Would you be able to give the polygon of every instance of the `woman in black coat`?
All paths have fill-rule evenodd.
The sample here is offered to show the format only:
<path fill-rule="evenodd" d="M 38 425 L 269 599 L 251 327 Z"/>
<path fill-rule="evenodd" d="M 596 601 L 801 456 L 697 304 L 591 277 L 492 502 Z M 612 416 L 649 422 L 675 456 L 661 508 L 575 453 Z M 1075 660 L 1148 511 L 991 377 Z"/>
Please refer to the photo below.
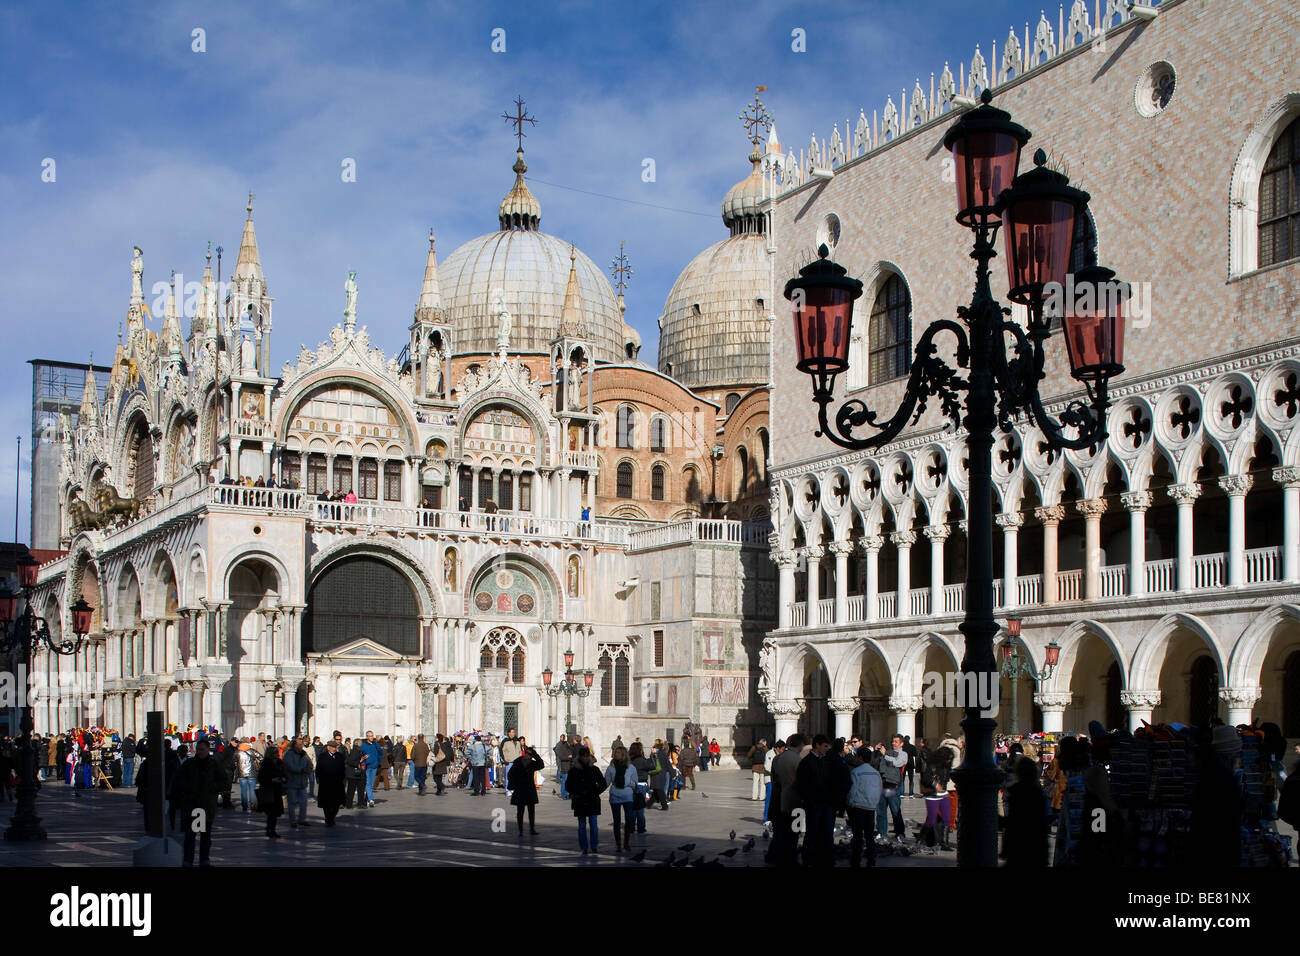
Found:
<path fill-rule="evenodd" d="M 267 816 L 266 833 L 267 838 L 281 838 L 276 831 L 276 821 L 284 812 L 283 799 L 287 782 L 287 776 L 277 746 L 271 742 L 267 747 L 258 776 L 258 806 Z"/>
<path fill-rule="evenodd" d="M 535 773 L 544 768 L 544 763 L 533 748 L 529 746 L 522 750 L 519 757 L 512 762 L 507 773 L 507 787 L 511 792 L 510 803 L 516 807 L 517 824 L 519 836 L 523 835 L 523 817 L 526 809 L 529 820 L 530 833 L 536 836 L 535 821 L 535 807 L 538 802 Z"/>
<path fill-rule="evenodd" d="M 1021 756 L 1014 769 L 1017 782 L 1007 790 L 1007 808 L 1003 853 L 1008 868 L 1046 868 L 1048 858 L 1048 828 L 1046 802 L 1038 777 L 1037 767 L 1031 758 Z"/>
<path fill-rule="evenodd" d="M 326 826 L 334 826 L 337 813 L 345 798 L 345 785 L 347 769 L 346 761 L 335 742 L 331 739 L 326 745 L 316 764 L 317 794 L 317 803 L 323 810 Z"/>
<path fill-rule="evenodd" d="M 594 853 L 598 851 L 598 832 L 597 819 L 601 811 L 600 795 L 607 787 L 606 777 L 594 764 L 589 747 L 581 747 L 566 780 L 566 788 L 569 792 L 574 816 L 578 818 L 578 837 L 582 854 Z M 588 827 L 591 832 L 588 840 Z"/>

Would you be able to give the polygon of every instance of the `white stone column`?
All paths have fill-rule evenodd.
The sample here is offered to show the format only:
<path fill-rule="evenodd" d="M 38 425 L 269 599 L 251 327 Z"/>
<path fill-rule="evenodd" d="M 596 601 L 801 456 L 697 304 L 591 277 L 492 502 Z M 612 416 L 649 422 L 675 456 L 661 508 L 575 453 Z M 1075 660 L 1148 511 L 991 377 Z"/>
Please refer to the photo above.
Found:
<path fill-rule="evenodd" d="M 1294 582 L 1300 579 L 1300 467 L 1291 466 L 1273 469 L 1272 479 L 1283 488 L 1283 524 L 1281 573 L 1283 581 Z"/>
<path fill-rule="evenodd" d="M 885 540 L 882 536 L 866 536 L 860 539 L 859 545 L 865 559 L 864 621 L 871 622 L 877 620 L 879 615 L 878 557 Z"/>
<path fill-rule="evenodd" d="M 791 606 L 794 602 L 795 586 L 795 572 L 798 561 L 797 552 L 789 550 L 779 550 L 772 553 L 771 557 L 778 567 L 778 629 L 788 629 L 791 625 Z"/>
<path fill-rule="evenodd" d="M 933 617 L 944 613 L 944 543 L 951 532 L 947 525 L 931 525 L 924 528 L 924 533 L 930 541 L 930 596 L 931 600 L 930 612 Z"/>
<path fill-rule="evenodd" d="M 834 557 L 835 565 L 834 624 L 839 625 L 848 623 L 848 558 L 852 551 L 852 543 L 845 541 L 835 541 L 829 544 L 829 549 Z"/>
<path fill-rule="evenodd" d="M 1246 494 L 1253 485 L 1253 478 L 1248 475 L 1228 475 L 1220 478 L 1218 483 L 1228 496 L 1229 504 L 1229 549 L 1227 573 L 1227 586 L 1232 587 L 1239 587 L 1246 583 L 1244 577 L 1245 527 L 1244 507 Z"/>
<path fill-rule="evenodd" d="M 895 733 L 916 740 L 916 714 L 921 708 L 923 701 L 919 695 L 891 695 L 888 703 L 889 709 L 895 714 Z"/>
<path fill-rule="evenodd" d="M 834 715 L 834 730 L 833 737 L 847 740 L 853 736 L 853 719 L 858 707 L 857 702 L 851 698 L 832 698 L 828 703 Z"/>
<path fill-rule="evenodd" d="M 478 511 L 480 507 L 479 494 L 479 469 L 471 466 L 470 471 L 471 486 L 470 511 Z"/>
<path fill-rule="evenodd" d="M 995 521 L 1003 530 L 1004 543 L 1003 548 L 1003 607 L 1009 609 L 1019 607 L 1017 580 L 1018 576 L 1018 531 L 1023 523 L 1023 515 L 1017 512 L 1004 512 L 995 515 Z"/>
<path fill-rule="evenodd" d="M 1141 596 L 1146 593 L 1145 570 L 1145 512 L 1152 505 L 1153 495 L 1148 491 L 1123 493 L 1120 501 L 1130 514 L 1130 544 L 1128 594 L 1132 596 Z"/>
<path fill-rule="evenodd" d="M 1054 604 L 1059 602 L 1058 560 L 1058 534 L 1059 524 L 1065 514 L 1065 507 L 1060 504 L 1035 508 L 1034 515 L 1041 522 L 1043 531 L 1043 555 L 1042 600 L 1044 604 Z"/>
<path fill-rule="evenodd" d="M 1076 502 L 1076 508 L 1083 516 L 1085 521 L 1084 600 L 1096 600 L 1100 595 L 1100 570 L 1102 562 L 1102 552 L 1100 540 L 1100 518 L 1107 508 L 1105 499 L 1095 499 L 1081 499 Z"/>
<path fill-rule="evenodd" d="M 819 546 L 811 545 L 804 548 L 803 552 L 806 564 L 807 583 L 806 604 L 806 623 L 809 628 L 817 628 L 820 624 L 819 612 L 820 590 L 820 561 L 826 552 Z"/>
<path fill-rule="evenodd" d="M 897 581 L 895 614 L 898 619 L 910 616 L 910 550 L 916 539 L 914 531 L 906 531 L 895 531 L 890 534 L 890 540 L 897 548 Z"/>
<path fill-rule="evenodd" d="M 1041 692 L 1035 694 L 1033 700 L 1042 710 L 1043 724 L 1041 730 L 1045 733 L 1060 733 L 1064 731 L 1064 711 L 1071 701 L 1072 695 L 1068 692 Z"/>
<path fill-rule="evenodd" d="M 1121 704 L 1129 711 L 1129 732 L 1134 732 L 1141 728 L 1143 720 L 1151 724 L 1154 708 L 1161 703 L 1161 692 L 1157 689 L 1121 691 L 1120 696 Z"/>
<path fill-rule="evenodd" d="M 1194 552 L 1193 529 L 1193 505 L 1202 492 L 1198 483 L 1168 485 L 1167 494 L 1176 502 L 1177 512 L 1177 586 L 1179 591 L 1188 591 L 1193 589 L 1193 558 Z"/>
<path fill-rule="evenodd" d="M 768 709 L 773 715 L 775 719 L 775 735 L 777 739 L 786 739 L 798 730 L 798 718 L 803 712 L 804 706 L 802 702 L 797 700 L 778 700 L 774 699 L 768 701 Z"/>
<path fill-rule="evenodd" d="M 1226 687 L 1219 690 L 1219 698 L 1226 703 L 1228 711 L 1226 722 L 1229 726 L 1235 727 L 1241 724 L 1251 724 L 1253 719 L 1253 708 L 1261 696 L 1261 689 L 1257 687 Z"/>

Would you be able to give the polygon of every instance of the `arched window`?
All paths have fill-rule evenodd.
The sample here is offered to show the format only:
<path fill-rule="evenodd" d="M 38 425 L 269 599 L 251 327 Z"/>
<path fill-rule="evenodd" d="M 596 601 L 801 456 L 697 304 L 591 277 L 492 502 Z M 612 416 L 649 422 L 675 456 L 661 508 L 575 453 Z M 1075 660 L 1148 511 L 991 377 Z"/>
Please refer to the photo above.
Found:
<path fill-rule="evenodd" d="M 617 485 L 616 496 L 620 498 L 625 498 L 629 499 L 633 497 L 633 465 L 629 462 L 623 462 L 618 465 L 617 472 Z"/>
<path fill-rule="evenodd" d="M 600 705 L 605 707 L 612 706 L 614 686 L 613 673 L 613 659 L 606 649 L 601 655 L 598 662 L 598 671 L 600 682 Z"/>
<path fill-rule="evenodd" d="M 509 652 L 504 648 L 502 648 L 497 651 L 495 661 L 497 669 L 509 669 Z"/>
<path fill-rule="evenodd" d="M 911 336 L 911 306 L 909 290 L 900 275 L 892 274 L 884 283 L 877 294 L 870 317 L 868 334 L 869 354 L 869 380 L 872 385 L 907 375 L 910 366 Z"/>
<path fill-rule="evenodd" d="M 652 500 L 659 501 L 665 500 L 665 487 L 666 469 L 661 465 L 655 465 L 652 470 L 652 479 L 651 488 Z"/>
<path fill-rule="evenodd" d="M 667 420 L 661 416 L 654 418 L 651 424 L 650 439 L 650 450 L 656 452 L 664 452 L 666 448 Z"/>
<path fill-rule="evenodd" d="M 401 478 L 402 466 L 399 461 L 385 461 L 383 469 L 384 475 L 384 499 L 388 501 L 400 501 L 402 496 L 402 482 Z"/>
<path fill-rule="evenodd" d="M 737 393 L 730 393 L 726 396 L 725 403 L 725 411 L 727 415 L 732 414 L 739 403 L 741 396 Z"/>
<path fill-rule="evenodd" d="M 1258 264 L 1260 268 L 1300 257 L 1300 118 L 1297 118 L 1283 131 L 1274 144 L 1265 163 L 1259 184 L 1258 243 Z"/>
<path fill-rule="evenodd" d="M 749 467 L 748 452 L 745 446 L 741 445 L 737 448 L 736 471 L 736 497 L 743 497 L 746 492 L 749 475 Z"/>
<path fill-rule="evenodd" d="M 358 498 L 374 500 L 378 497 L 378 462 L 372 458 L 364 458 L 359 463 L 359 479 Z"/>
<path fill-rule="evenodd" d="M 617 447 L 629 449 L 634 448 L 634 437 L 635 413 L 631 406 L 624 405 L 619 407 L 617 415 Z"/>
<path fill-rule="evenodd" d="M 525 652 L 522 647 L 517 647 L 511 655 L 510 682 L 516 684 L 523 684 L 525 680 Z"/>
<path fill-rule="evenodd" d="M 480 669 L 490 669 L 493 665 L 493 653 L 490 647 L 484 646 L 481 651 L 480 660 Z"/>
<path fill-rule="evenodd" d="M 614 661 L 614 705 L 621 707 L 630 706 L 630 665 L 626 651 L 624 650 L 618 653 Z"/>

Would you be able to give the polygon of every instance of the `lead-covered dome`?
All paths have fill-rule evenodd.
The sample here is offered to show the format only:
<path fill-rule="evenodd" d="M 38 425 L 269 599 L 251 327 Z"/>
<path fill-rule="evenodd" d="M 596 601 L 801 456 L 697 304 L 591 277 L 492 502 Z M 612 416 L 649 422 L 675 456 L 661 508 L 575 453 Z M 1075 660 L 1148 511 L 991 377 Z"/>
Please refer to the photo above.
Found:
<path fill-rule="evenodd" d="M 514 166 L 516 182 L 499 207 L 500 229 L 463 243 L 437 267 L 444 315 L 454 330 L 455 353 L 496 352 L 499 307 L 496 298 L 499 290 L 512 317 L 510 351 L 545 352 L 558 333 L 572 258 L 578 289 L 577 308 L 597 360 L 616 363 L 624 357 L 625 333 L 622 315 L 609 281 L 590 258 L 561 239 L 540 231 L 540 206 L 524 181 L 525 165 L 520 151 Z"/>
<path fill-rule="evenodd" d="M 669 294 L 660 320 L 659 369 L 690 388 L 754 385 L 768 382 L 770 362 L 770 282 L 763 202 L 763 182 L 757 150 L 750 157 L 752 173 L 728 191 L 722 205 L 723 220 L 733 235 L 698 254 L 683 270 Z"/>

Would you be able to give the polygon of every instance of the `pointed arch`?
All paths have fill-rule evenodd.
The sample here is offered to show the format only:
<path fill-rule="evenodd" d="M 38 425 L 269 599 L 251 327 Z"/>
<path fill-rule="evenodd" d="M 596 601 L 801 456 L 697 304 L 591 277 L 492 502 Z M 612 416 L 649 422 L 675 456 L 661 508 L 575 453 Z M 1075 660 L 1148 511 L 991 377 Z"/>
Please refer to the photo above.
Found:
<path fill-rule="evenodd" d="M 1278 627 L 1288 622 L 1300 623 L 1300 605 L 1288 604 L 1273 605 L 1252 620 L 1235 643 L 1229 661 L 1227 687 L 1251 687 L 1260 686 L 1262 678 L 1261 671 L 1271 638 Z"/>
<path fill-rule="evenodd" d="M 1164 616 L 1151 625 L 1141 639 L 1134 653 L 1129 670 L 1131 686 L 1137 688 L 1155 687 L 1158 683 L 1165 653 L 1171 636 L 1179 629 L 1184 629 L 1200 637 L 1216 664 L 1221 682 L 1225 679 L 1226 675 L 1218 638 L 1210 627 L 1198 617 L 1182 612 L 1176 612 Z"/>

